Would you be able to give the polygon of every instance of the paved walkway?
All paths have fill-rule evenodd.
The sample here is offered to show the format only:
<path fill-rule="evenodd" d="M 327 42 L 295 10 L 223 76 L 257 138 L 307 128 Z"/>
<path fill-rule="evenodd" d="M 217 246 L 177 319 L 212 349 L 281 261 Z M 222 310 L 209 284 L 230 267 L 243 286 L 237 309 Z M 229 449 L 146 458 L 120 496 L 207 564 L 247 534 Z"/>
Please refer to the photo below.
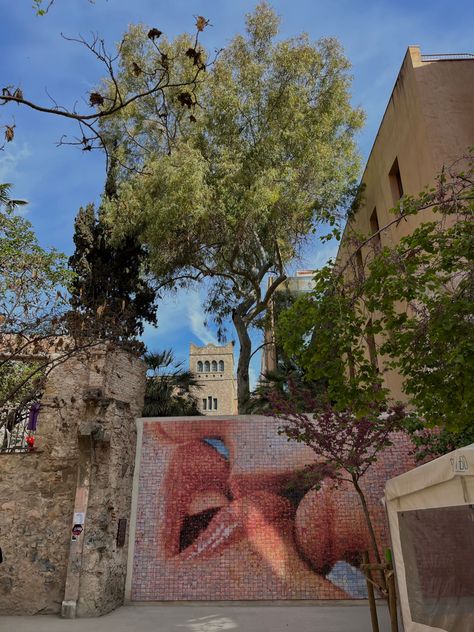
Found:
<path fill-rule="evenodd" d="M 321 605 L 286 603 L 279 605 L 229 605 L 225 604 L 185 605 L 143 605 L 125 606 L 108 615 L 94 619 L 63 620 L 56 616 L 12 617 L 0 617 L 0 632 L 218 632 L 226 630 L 234 630 L 238 632 L 370 632 L 371 628 L 368 604 L 348 605 Z M 389 632 L 390 628 L 388 613 L 385 605 L 380 605 L 379 611 L 380 632 Z"/>

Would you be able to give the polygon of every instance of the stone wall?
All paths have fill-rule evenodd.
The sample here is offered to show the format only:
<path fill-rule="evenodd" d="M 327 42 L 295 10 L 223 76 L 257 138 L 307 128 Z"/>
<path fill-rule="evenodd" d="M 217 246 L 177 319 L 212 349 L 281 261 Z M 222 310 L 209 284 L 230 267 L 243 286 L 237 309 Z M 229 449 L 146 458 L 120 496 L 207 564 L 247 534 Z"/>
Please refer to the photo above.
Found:
<path fill-rule="evenodd" d="M 0 566 L 0 614 L 59 613 L 67 590 L 75 598 L 74 615 L 93 616 L 110 611 L 123 601 L 127 551 L 127 537 L 122 548 L 116 545 L 118 519 L 129 517 L 135 446 L 135 417 L 139 415 L 143 401 L 145 369 L 141 361 L 121 351 L 103 348 L 96 348 L 81 357 L 77 356 L 60 365 L 52 371 L 47 381 L 39 418 L 35 451 L 23 454 L 0 454 L 0 544 L 3 554 L 3 562 Z M 88 496 L 83 532 L 72 542 L 72 525 L 79 494 L 84 488 L 85 470 Z"/>

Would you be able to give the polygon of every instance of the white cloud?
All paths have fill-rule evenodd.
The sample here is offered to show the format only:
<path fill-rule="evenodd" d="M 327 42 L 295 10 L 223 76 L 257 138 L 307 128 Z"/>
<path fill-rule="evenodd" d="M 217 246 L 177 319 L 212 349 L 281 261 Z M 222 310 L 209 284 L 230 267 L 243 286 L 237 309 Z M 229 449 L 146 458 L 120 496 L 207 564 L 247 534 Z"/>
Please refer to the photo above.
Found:
<path fill-rule="evenodd" d="M 210 329 L 204 325 L 205 315 L 202 306 L 202 298 L 197 290 L 179 290 L 175 293 L 165 295 L 158 303 L 158 327 L 146 324 L 144 330 L 143 339 L 149 348 L 166 348 L 173 346 L 178 355 L 184 357 L 192 334 L 203 344 L 218 344 L 217 338 Z"/>
<path fill-rule="evenodd" d="M 323 243 L 316 237 L 312 237 L 305 245 L 301 255 L 296 259 L 290 263 L 287 270 L 288 274 L 293 275 L 299 270 L 316 270 L 321 268 L 327 263 L 330 258 L 335 259 L 339 246 L 339 242 L 335 239 L 331 239 L 330 241 Z"/>
<path fill-rule="evenodd" d="M 335 240 L 332 240 L 321 246 L 313 253 L 308 253 L 306 259 L 309 264 L 309 269 L 318 269 L 322 267 L 327 263 L 329 259 L 335 259 L 338 251 L 339 246 L 339 242 Z"/>
<path fill-rule="evenodd" d="M 149 341 L 152 339 L 165 338 L 180 330 L 183 330 L 187 328 L 186 292 L 176 292 L 178 293 L 165 296 L 158 304 L 158 326 L 156 327 L 146 323 L 144 330 L 143 338 Z"/>
<path fill-rule="evenodd" d="M 250 390 L 252 391 L 256 388 L 258 380 L 258 378 L 257 374 L 255 370 L 252 366 L 250 366 L 249 371 Z"/>
<path fill-rule="evenodd" d="M 187 310 L 189 325 L 193 334 L 205 345 L 211 343 L 217 345 L 218 343 L 216 336 L 205 325 L 205 315 L 202 306 L 202 299 L 197 291 L 190 291 L 187 295 Z"/>
<path fill-rule="evenodd" d="M 17 174 L 20 164 L 29 157 L 31 156 L 31 152 L 27 142 L 20 145 L 13 144 L 4 149 L 4 151 L 0 153 L 1 160 L 0 161 L 0 182 L 5 183 L 12 182 L 13 179 L 17 180 Z"/>

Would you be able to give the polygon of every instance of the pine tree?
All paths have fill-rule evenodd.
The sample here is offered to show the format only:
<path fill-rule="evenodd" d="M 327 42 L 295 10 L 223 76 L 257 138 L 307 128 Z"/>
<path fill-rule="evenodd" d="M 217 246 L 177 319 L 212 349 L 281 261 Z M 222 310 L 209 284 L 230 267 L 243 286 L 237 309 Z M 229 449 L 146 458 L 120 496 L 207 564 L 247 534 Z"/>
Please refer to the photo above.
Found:
<path fill-rule="evenodd" d="M 108 226 L 102 221 L 100 210 L 97 214 L 93 204 L 89 204 L 85 208 L 81 207 L 76 218 L 74 235 L 75 251 L 68 261 L 76 276 L 72 284 L 70 302 L 81 328 L 86 335 L 123 342 L 136 337 L 143 333 L 143 322 L 156 323 L 156 294 L 147 277 L 146 252 L 133 235 L 126 236 L 118 243 L 113 243 L 110 238 Z"/>

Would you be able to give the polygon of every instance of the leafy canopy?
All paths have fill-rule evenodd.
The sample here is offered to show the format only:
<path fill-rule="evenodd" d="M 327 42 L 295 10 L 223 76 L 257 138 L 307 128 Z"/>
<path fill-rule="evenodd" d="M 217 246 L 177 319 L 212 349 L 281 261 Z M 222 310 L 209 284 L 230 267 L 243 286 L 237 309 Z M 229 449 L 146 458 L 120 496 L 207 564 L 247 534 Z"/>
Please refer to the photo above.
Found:
<path fill-rule="evenodd" d="M 285 266 L 300 250 L 301 244 L 320 222 L 333 220 L 343 199 L 358 172 L 359 164 L 353 137 L 362 122 L 362 112 L 351 108 L 349 64 L 335 39 L 322 39 L 313 45 L 305 35 L 287 40 L 278 39 L 279 19 L 264 1 L 247 18 L 246 35 L 235 37 L 214 63 L 210 62 L 206 78 L 199 82 L 190 98 L 188 116 L 183 115 L 179 93 L 169 99 L 166 117 L 176 123 L 172 140 L 162 132 L 160 118 L 153 114 L 153 100 L 136 102 L 132 111 L 123 111 L 122 125 L 105 131 L 114 139 L 119 135 L 122 156 L 134 155 L 140 175 L 123 177 L 118 199 L 108 205 L 108 216 L 117 237 L 137 229 L 149 251 L 152 270 L 163 285 L 171 287 L 178 281 L 189 283 L 205 279 L 209 285 L 207 307 L 224 335 L 226 319 L 232 317 L 243 349 L 238 370 L 239 392 L 248 390 L 248 366 L 250 351 L 248 331 L 264 314 L 274 290 L 286 277 Z M 149 46 L 139 29 L 134 29 L 135 44 L 123 51 L 123 81 L 132 81 L 133 62 L 146 69 Z M 185 74 L 193 69 L 196 57 L 183 55 L 179 60 Z M 264 291 L 266 275 L 274 275 L 274 282 Z M 201 50 L 201 59 L 209 57 Z"/>
<path fill-rule="evenodd" d="M 41 363 L 23 361 L 25 355 L 37 355 L 43 343 L 61 332 L 60 320 L 68 304 L 63 294 L 71 279 L 66 264 L 66 257 L 54 250 L 45 250 L 38 243 L 29 221 L 14 210 L 19 206 L 26 205 L 25 201 L 12 199 L 10 194 L 11 188 L 9 184 L 0 184 L 0 346 L 1 350 L 0 365 L 0 408 L 17 404 L 28 395 L 29 389 L 37 390 L 37 382 L 43 373 Z"/>
<path fill-rule="evenodd" d="M 112 243 L 110 237 L 110 230 L 103 221 L 100 212 L 96 213 L 94 205 L 90 204 L 80 209 L 76 218 L 74 235 L 75 251 L 69 260 L 69 264 L 75 273 L 71 287 L 70 301 L 76 317 L 82 321 L 81 325 L 89 336 L 123 342 L 142 334 L 144 321 L 154 324 L 156 319 L 155 292 L 147 278 L 146 254 L 143 247 L 134 235 L 128 235 L 118 242 Z"/>

